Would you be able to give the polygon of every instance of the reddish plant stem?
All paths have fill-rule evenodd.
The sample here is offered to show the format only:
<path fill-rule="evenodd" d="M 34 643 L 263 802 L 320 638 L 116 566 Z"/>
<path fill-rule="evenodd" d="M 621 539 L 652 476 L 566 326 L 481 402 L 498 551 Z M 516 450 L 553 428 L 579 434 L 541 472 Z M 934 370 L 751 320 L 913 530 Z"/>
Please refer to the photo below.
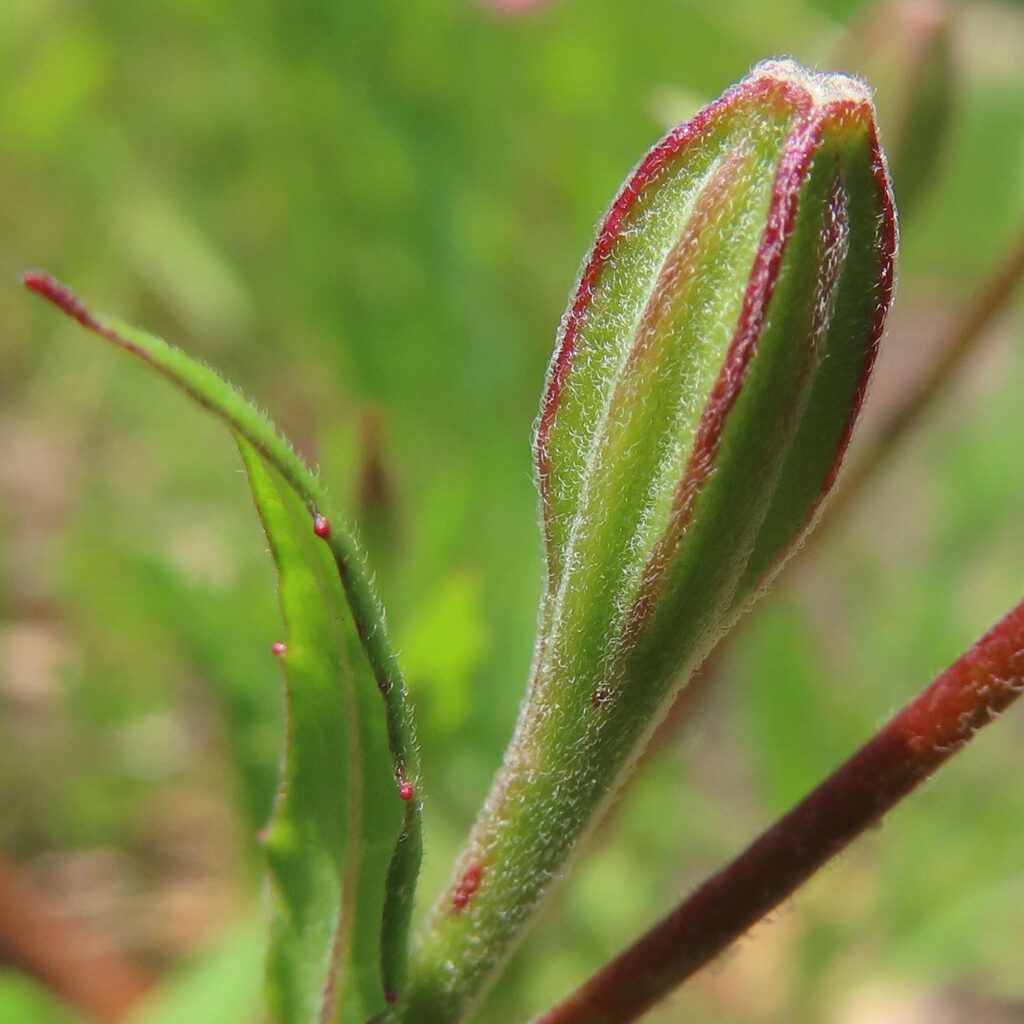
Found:
<path fill-rule="evenodd" d="M 662 921 L 602 969 L 560 1005 L 537 1020 L 536 1024 L 624 1024 L 633 1020 L 720 953 L 916 787 L 1018 697 L 1024 688 L 1024 605 L 1023 601 L 885 726 L 845 764 L 727 866 L 709 879 Z"/>
<path fill-rule="evenodd" d="M 69 920 L 66 913 L 28 880 L 9 860 L 0 855 L 0 963 L 9 964 L 29 974 L 89 1019 L 104 1024 L 112 1024 L 127 1017 L 154 985 L 155 980 L 145 968 L 114 950 L 108 942 L 83 925 Z"/>

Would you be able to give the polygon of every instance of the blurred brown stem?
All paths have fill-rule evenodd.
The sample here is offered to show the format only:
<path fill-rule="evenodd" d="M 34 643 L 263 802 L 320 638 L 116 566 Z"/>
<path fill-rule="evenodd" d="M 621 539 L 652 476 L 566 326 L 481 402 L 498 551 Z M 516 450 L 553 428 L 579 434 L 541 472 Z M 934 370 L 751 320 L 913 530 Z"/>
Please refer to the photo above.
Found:
<path fill-rule="evenodd" d="M 720 872 L 713 876 L 649 932 L 603 968 L 560 1005 L 537 1020 L 537 1024 L 623 1024 L 634 1020 L 722 951 L 928 777 L 1024 691 L 1024 605 L 1023 601 L 885 726 L 845 764 Z"/>
<path fill-rule="evenodd" d="M 41 892 L 6 858 L 0 855 L 0 962 L 13 966 L 33 977 L 88 1018 L 101 1024 L 123 1020 L 151 988 L 155 980 L 142 967 L 112 950 L 108 943 L 81 924 L 70 922 L 60 908 Z"/>

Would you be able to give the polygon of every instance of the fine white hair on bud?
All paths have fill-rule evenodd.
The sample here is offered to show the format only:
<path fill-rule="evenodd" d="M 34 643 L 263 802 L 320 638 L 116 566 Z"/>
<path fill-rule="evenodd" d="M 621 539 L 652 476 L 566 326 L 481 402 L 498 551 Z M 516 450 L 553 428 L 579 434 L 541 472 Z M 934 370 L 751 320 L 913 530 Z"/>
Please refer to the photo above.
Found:
<path fill-rule="evenodd" d="M 544 535 L 546 581 L 529 687 L 512 744 L 448 892 L 430 913 L 414 955 L 413 977 L 445 962 L 446 978 L 432 976 L 430 1006 L 412 1003 L 423 1021 L 458 1019 L 511 949 L 515 938 L 602 810 L 681 683 L 803 536 L 833 483 L 863 399 L 892 293 L 897 234 L 890 188 L 868 87 L 847 75 L 813 74 L 791 60 L 771 60 L 655 145 L 632 172 L 601 221 L 560 325 L 533 438 Z M 474 951 L 448 962 L 446 949 Z"/>

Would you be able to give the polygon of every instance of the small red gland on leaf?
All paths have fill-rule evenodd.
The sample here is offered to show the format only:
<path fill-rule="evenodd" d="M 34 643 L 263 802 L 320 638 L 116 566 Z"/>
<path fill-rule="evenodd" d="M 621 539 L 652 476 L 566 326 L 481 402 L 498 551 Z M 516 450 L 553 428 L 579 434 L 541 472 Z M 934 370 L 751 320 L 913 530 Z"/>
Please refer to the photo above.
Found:
<path fill-rule="evenodd" d="M 398 794 L 403 801 L 410 801 L 413 797 L 415 793 L 414 784 L 407 779 L 403 765 L 399 764 L 395 766 L 394 773 L 395 779 L 398 785 Z"/>
<path fill-rule="evenodd" d="M 272 654 L 279 657 L 284 656 L 287 652 L 287 645 L 284 643 L 279 641 L 272 644 L 270 649 Z"/>
<path fill-rule="evenodd" d="M 397 993 L 393 990 L 387 990 L 384 997 L 386 1002 L 390 1004 L 396 1002 L 398 997 Z"/>
<path fill-rule="evenodd" d="M 315 514 L 313 522 L 313 527 L 315 535 L 322 539 L 327 539 L 330 535 L 331 530 L 329 521 L 321 514 Z"/>

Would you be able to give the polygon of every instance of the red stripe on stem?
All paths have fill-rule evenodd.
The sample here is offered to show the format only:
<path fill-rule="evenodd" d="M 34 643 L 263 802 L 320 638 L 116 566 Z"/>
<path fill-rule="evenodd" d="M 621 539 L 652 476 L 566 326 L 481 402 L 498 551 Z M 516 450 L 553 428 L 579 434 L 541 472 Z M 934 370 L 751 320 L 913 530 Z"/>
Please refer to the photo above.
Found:
<path fill-rule="evenodd" d="M 893 719 L 837 771 L 720 872 L 711 878 L 643 937 L 598 972 L 562 1004 L 538 1019 L 537 1024 L 622 1024 L 634 1020 L 726 948 L 922 782 L 1024 691 L 1024 603 L 1020 604 Z"/>

